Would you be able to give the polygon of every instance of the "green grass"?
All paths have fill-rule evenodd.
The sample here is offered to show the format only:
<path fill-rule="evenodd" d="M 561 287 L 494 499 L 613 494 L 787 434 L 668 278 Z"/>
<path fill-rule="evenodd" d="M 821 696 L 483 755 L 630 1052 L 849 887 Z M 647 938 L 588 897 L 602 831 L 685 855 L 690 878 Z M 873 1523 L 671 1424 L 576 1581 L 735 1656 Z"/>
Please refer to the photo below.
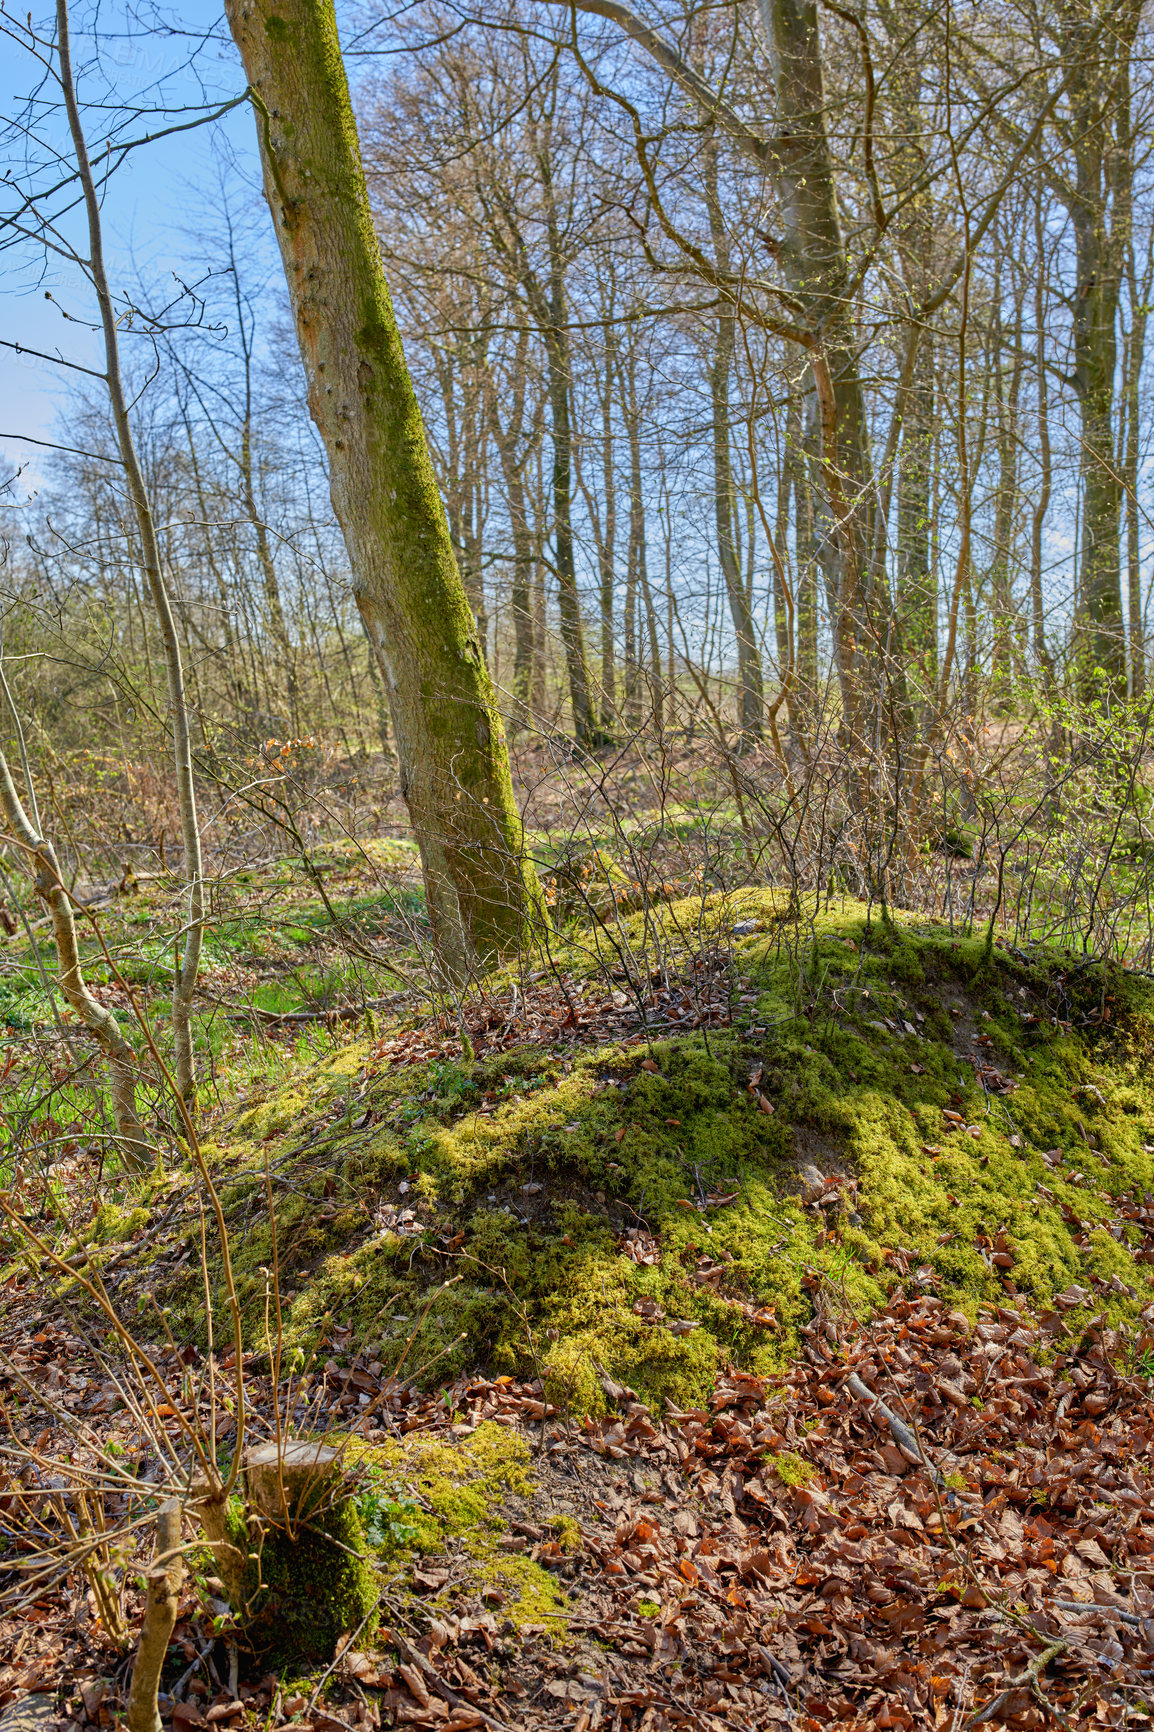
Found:
<path fill-rule="evenodd" d="M 241 871 L 213 884 L 202 955 L 201 994 L 194 1011 L 194 1035 L 204 1082 L 201 1104 L 211 1112 L 220 1102 L 213 1076 L 227 1074 L 229 1090 L 281 1085 L 286 1063 L 296 1069 L 332 1045 L 322 1033 L 272 1045 L 255 1035 L 242 1013 L 251 1005 L 275 1014 L 329 1007 L 376 996 L 396 985 L 396 977 L 350 955 L 302 862 L 284 858 L 257 872 Z M 56 985 L 56 956 L 50 937 L 37 933 L 35 953 L 21 930 L 0 949 L 0 1059 L 9 1114 L 0 1128 L 0 1180 L 12 1175 L 15 1127 L 27 1141 L 29 1127 L 41 1123 L 40 1146 L 65 1148 L 94 1139 L 102 1149 L 106 1175 L 119 1166 L 108 1136 L 107 1094 L 101 1064 L 94 1062 L 77 1085 L 60 1078 L 92 1051 L 82 1040 L 72 1050 L 55 1047 L 58 1014 L 65 1029 L 76 1023 L 57 991 L 55 1007 L 43 981 Z M 171 1060 L 170 1000 L 174 974 L 173 933 L 181 918 L 169 895 L 153 883 L 99 911 L 100 933 L 113 967 L 87 920 L 77 921 L 85 976 L 96 990 L 127 982 L 165 1060 Z M 423 922 L 423 893 L 414 882 L 381 882 L 383 872 L 415 873 L 416 856 L 408 843 L 373 840 L 361 847 L 347 842 L 322 844 L 316 854 L 335 914 L 364 944 L 386 939 L 390 960 L 415 969 L 420 961 L 409 934 Z M 117 991 L 111 1007 L 139 1051 L 146 1046 L 132 1010 Z M 143 1091 L 146 1102 L 156 1092 L 146 1080 Z"/>

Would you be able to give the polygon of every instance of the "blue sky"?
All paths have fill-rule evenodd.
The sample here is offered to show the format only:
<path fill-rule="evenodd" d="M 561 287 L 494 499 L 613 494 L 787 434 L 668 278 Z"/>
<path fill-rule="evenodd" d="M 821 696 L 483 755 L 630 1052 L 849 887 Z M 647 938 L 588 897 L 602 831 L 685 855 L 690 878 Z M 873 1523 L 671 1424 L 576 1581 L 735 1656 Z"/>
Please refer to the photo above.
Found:
<path fill-rule="evenodd" d="M 106 256 L 112 285 L 143 280 L 164 294 L 176 270 L 186 281 L 197 275 L 196 247 L 187 226 L 213 196 L 217 178 L 216 152 L 223 146 L 235 155 L 243 172 L 255 179 L 258 172 L 252 114 L 245 103 L 219 122 L 133 150 L 111 180 L 103 211 Z M 135 92 L 153 112 L 125 136 L 139 136 L 172 123 L 155 110 L 218 104 L 242 91 L 245 79 L 216 0 L 189 0 L 180 8 L 135 15 L 119 0 L 100 11 L 105 85 L 97 71 L 83 71 L 92 54 L 91 6 L 77 4 L 73 17 L 74 55 L 82 100 L 101 101 L 111 83 L 122 102 L 131 103 Z M 0 337 L 89 366 L 101 364 L 97 335 L 78 321 L 93 317 L 93 299 L 77 269 L 54 258 L 42 273 L 43 254 L 31 245 L 7 252 L 0 276 Z M 18 500 L 34 488 L 45 451 L 15 435 L 44 439 L 63 436 L 59 413 L 69 387 L 70 373 L 50 363 L 0 348 L 0 454 L 5 478 L 24 468 L 13 494 Z M 16 117 L 38 74 L 35 61 L 9 38 L 0 54 L 0 111 L 7 121 Z M 39 130 L 50 143 L 68 148 L 62 116 L 50 116 Z M 93 111 L 85 118 L 91 147 L 98 145 L 108 121 Z M 73 216 L 67 233 L 79 243 L 82 228 Z M 159 20 L 172 34 L 151 28 Z M 56 302 L 74 316 L 66 321 Z"/>

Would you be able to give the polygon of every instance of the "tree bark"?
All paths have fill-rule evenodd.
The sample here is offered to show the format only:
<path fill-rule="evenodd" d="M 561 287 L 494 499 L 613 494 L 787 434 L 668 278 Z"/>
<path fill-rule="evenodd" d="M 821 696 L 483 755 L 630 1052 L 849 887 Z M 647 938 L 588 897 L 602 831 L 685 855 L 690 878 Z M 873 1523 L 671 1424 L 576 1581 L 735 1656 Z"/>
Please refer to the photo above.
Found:
<path fill-rule="evenodd" d="M 265 190 L 280 247 L 313 416 L 328 453 L 332 499 L 350 557 L 356 599 L 385 674 L 404 795 L 421 851 L 429 915 L 440 963 L 455 982 L 520 938 L 537 893 L 533 869 L 526 863 L 501 720 L 452 546 L 372 224 L 356 128 L 331 0 L 229 0 L 228 21 L 246 69 L 256 110 Z"/>
<path fill-rule="evenodd" d="M 514 647 L 513 690 L 515 725 L 521 725 L 531 714 L 534 659 L 534 629 L 531 594 L 533 562 L 533 540 L 527 511 L 525 469 L 536 445 L 538 421 L 535 415 L 528 438 L 524 437 L 529 329 L 527 324 L 520 325 L 514 358 L 508 415 L 502 425 L 497 385 L 491 369 L 486 369 L 486 403 L 488 420 L 498 452 L 507 493 L 513 551 L 513 566 L 510 602 L 513 619 Z"/>
<path fill-rule="evenodd" d="M 740 567 L 735 532 L 736 501 L 732 465 L 729 384 L 736 342 L 736 317 L 732 303 L 723 299 L 717 315 L 715 344 L 709 372 L 714 490 L 714 511 L 718 556 L 727 591 L 738 656 L 740 736 L 749 745 L 762 737 L 764 704 L 763 673 L 749 596 Z M 717 151 L 714 139 L 708 138 L 705 148 L 705 188 L 714 254 L 718 270 L 728 275 L 731 267 L 731 249 L 718 194 Z"/>
<path fill-rule="evenodd" d="M 168 1647 L 176 1622 L 184 1573 L 181 1545 L 181 1507 L 177 1499 L 169 1499 L 157 1511 L 155 1555 L 147 1573 L 146 1609 L 130 1687 L 126 1720 L 128 1732 L 162 1732 L 157 1695 Z"/>
<path fill-rule="evenodd" d="M 999 295 L 992 336 L 992 349 L 987 364 L 993 379 L 995 410 L 995 442 L 998 465 L 994 494 L 993 557 L 990 574 L 993 634 L 991 672 L 995 698 L 1005 701 L 1020 667 L 1016 640 L 1017 618 L 1013 600 L 1014 551 L 1020 507 L 1019 464 L 1020 435 L 1019 414 L 1023 367 L 1021 286 L 1016 297 L 1014 328 L 1008 345 L 1002 326 Z M 1007 351 L 1012 357 L 1008 381 L 1004 377 L 1003 356 Z"/>
<path fill-rule="evenodd" d="M 1073 227 L 1076 275 L 1073 311 L 1074 387 L 1081 419 L 1079 460 L 1082 522 L 1079 580 L 1080 624 L 1078 659 L 1091 689 L 1103 675 L 1109 691 L 1125 692 L 1126 651 L 1122 604 L 1120 542 L 1122 487 L 1115 455 L 1115 378 L 1117 363 L 1117 326 L 1123 269 L 1130 241 L 1130 209 L 1133 150 L 1130 134 L 1130 56 L 1142 7 L 1134 0 L 1118 6 L 1098 0 L 1066 0 L 1060 11 L 1060 37 L 1070 113 L 1068 134 L 1074 160 L 1073 183 L 1063 182 L 1063 194 Z"/>
<path fill-rule="evenodd" d="M 575 567 L 572 508 L 571 364 L 563 265 L 551 178 L 546 180 L 549 251 L 549 281 L 546 323 L 544 327 L 553 453 L 552 484 L 554 547 L 561 635 L 566 661 L 575 743 L 581 748 L 597 743 L 599 735 L 592 704 Z"/>
<path fill-rule="evenodd" d="M 933 440 L 934 386 L 932 349 L 923 336 L 919 347 L 906 417 L 903 422 L 897 496 L 897 607 L 903 651 L 919 666 L 923 690 L 932 690 L 937 670 L 938 601 L 930 548 L 930 495 Z"/>
<path fill-rule="evenodd" d="M 1031 517 L 1031 550 L 1030 591 L 1034 656 L 1047 691 L 1052 687 L 1054 678 L 1053 663 L 1046 643 L 1043 588 L 1043 544 L 1044 528 L 1052 491 L 1052 464 L 1049 424 L 1048 376 L 1045 349 L 1046 314 L 1045 225 L 1040 186 L 1034 210 L 1036 252 L 1035 275 L 1036 404 L 1039 474 Z"/>
<path fill-rule="evenodd" d="M 934 436 L 934 357 L 930 331 L 919 332 L 912 376 L 902 417 L 897 483 L 895 605 L 901 680 L 908 693 L 910 672 L 914 669 L 923 694 L 933 689 L 937 671 L 937 595 L 930 547 L 931 471 Z M 911 14 L 908 8 L 891 0 L 881 0 L 879 12 L 892 56 L 885 83 L 890 177 L 902 201 L 889 231 L 893 236 L 909 303 L 919 309 L 929 295 L 935 244 L 933 198 L 927 186 L 914 191 L 927 161 L 924 127 L 922 59 L 910 49 Z"/>
<path fill-rule="evenodd" d="M 1127 265 L 1130 311 L 1130 326 L 1125 349 L 1124 374 L 1125 446 L 1120 467 L 1124 489 L 1127 550 L 1127 588 L 1129 695 L 1134 699 L 1142 698 L 1146 689 L 1146 661 L 1141 590 L 1139 480 L 1140 454 L 1140 388 L 1143 363 L 1154 250 L 1148 259 L 1143 284 L 1137 282 L 1131 245 Z"/>
<path fill-rule="evenodd" d="M 228 255 L 234 290 L 234 300 L 243 371 L 243 411 L 236 462 L 240 477 L 244 508 L 254 531 L 257 559 L 261 573 L 271 631 L 280 657 L 285 678 L 290 727 L 294 736 L 301 733 L 296 655 L 285 616 L 278 575 L 265 519 L 257 504 L 253 454 L 252 343 L 245 316 L 245 307 L 231 221 L 228 225 Z"/>
<path fill-rule="evenodd" d="M 601 700 L 600 728 L 607 740 L 616 726 L 615 608 L 617 509 L 613 423 L 614 384 L 618 370 L 617 341 L 613 323 L 613 275 L 609 267 L 607 288 L 608 300 L 603 337 L 604 350 L 596 365 L 598 380 L 596 395 L 601 420 L 600 443 L 602 502 L 583 479 L 579 444 L 576 451 L 578 481 L 585 501 L 593 536 L 598 565 L 599 645 Z"/>
<path fill-rule="evenodd" d="M 846 726 L 855 735 L 860 727 L 861 685 L 860 664 L 870 631 L 866 585 L 873 485 L 867 423 L 859 372 L 846 252 L 840 223 L 826 122 L 827 106 L 816 0 L 760 0 L 761 16 L 770 47 L 775 81 L 777 131 L 772 144 L 785 231 L 779 257 L 782 273 L 809 330 L 821 335 L 808 354 L 815 378 L 821 430 L 819 477 L 832 522 L 834 540 L 826 576 L 831 592 L 834 648 Z"/>
<path fill-rule="evenodd" d="M 612 429 L 612 372 L 615 356 L 615 342 L 611 328 L 606 328 L 605 381 L 601 399 L 603 417 L 602 438 L 602 457 L 604 500 L 604 525 L 599 527 L 598 548 L 600 595 L 600 643 L 603 714 L 602 730 L 608 735 L 615 723 L 616 697 L 615 665 L 616 651 L 614 623 L 616 533 L 616 481 L 614 469 L 614 445 Z"/>
<path fill-rule="evenodd" d="M 646 530 L 640 442 L 640 414 L 636 389 L 636 354 L 631 350 L 621 369 L 623 405 L 630 460 L 629 515 L 629 545 L 626 607 L 628 614 L 626 633 L 627 695 L 631 726 L 637 729 L 642 720 L 640 709 L 640 624 L 637 613 L 639 603 L 644 610 L 650 650 L 649 661 L 650 714 L 660 734 L 664 720 L 662 672 L 655 611 L 648 579 Z M 628 670 L 632 660 L 633 679 L 630 685 Z"/>

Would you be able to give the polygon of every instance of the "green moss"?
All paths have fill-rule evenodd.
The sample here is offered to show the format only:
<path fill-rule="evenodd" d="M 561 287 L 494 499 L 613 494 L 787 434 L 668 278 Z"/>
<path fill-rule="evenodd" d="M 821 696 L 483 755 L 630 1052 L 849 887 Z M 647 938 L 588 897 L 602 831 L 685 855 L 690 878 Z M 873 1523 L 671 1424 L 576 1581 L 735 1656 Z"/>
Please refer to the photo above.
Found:
<path fill-rule="evenodd" d="M 306 1110 L 306 1103 L 303 1095 L 293 1089 L 288 1089 L 250 1109 L 237 1122 L 236 1129 L 255 1141 L 266 1139 L 286 1129 L 293 1123 L 301 1119 Z"/>
<path fill-rule="evenodd" d="M 816 1475 L 816 1468 L 795 1452 L 785 1451 L 780 1454 L 767 1458 L 783 1483 L 790 1486 L 800 1486 L 808 1484 Z"/>
<path fill-rule="evenodd" d="M 141 1204 L 128 1208 L 111 1202 L 105 1202 L 100 1207 L 93 1225 L 92 1236 L 95 1241 L 103 1243 L 128 1241 L 147 1227 L 150 1217 L 149 1209 Z"/>
<path fill-rule="evenodd" d="M 637 1611 L 641 1616 L 651 1618 L 660 1617 L 662 1609 L 660 1603 L 649 1599 L 643 1598 L 637 1602 Z"/>
<path fill-rule="evenodd" d="M 580 1551 L 583 1544 L 583 1536 L 580 1524 L 575 1518 L 568 1516 L 556 1516 L 553 1522 L 553 1528 L 562 1550 L 568 1553 Z"/>
<path fill-rule="evenodd" d="M 232 1543 L 246 1547 L 251 1559 L 245 1593 L 246 1610 L 242 1618 L 246 1639 L 275 1662 L 278 1658 L 322 1662 L 331 1657 L 339 1635 L 360 1629 L 366 1640 L 373 1638 L 379 1589 L 378 1577 L 368 1556 L 364 1532 L 356 1503 L 350 1499 L 295 1523 L 292 1531 L 269 1527 L 255 1544 L 246 1531 L 240 1504 L 229 1512 Z"/>
<path fill-rule="evenodd" d="M 288 1131 L 276 1150 L 274 1189 L 289 1346 L 309 1351 L 334 1317 L 376 1344 L 375 1358 L 437 1383 L 473 1368 L 544 1375 L 550 1399 L 571 1416 L 604 1407 L 607 1381 L 682 1407 L 698 1404 L 727 1364 L 770 1375 L 792 1358 L 823 1281 L 862 1316 L 909 1276 L 973 1315 L 978 1303 L 1046 1304 L 1071 1283 L 1100 1284 L 1093 1305 L 1114 1320 L 1137 1309 L 1151 1280 L 1114 1222 L 1113 1196 L 1154 1183 L 1154 1092 L 1147 1078 L 1154 1041 L 1154 989 L 1136 977 L 1110 976 L 1111 1023 L 1094 1025 L 1103 978 L 1045 950 L 1011 953 L 898 917 L 885 926 L 852 903 L 794 922 L 782 896 L 748 893 L 707 908 L 718 925 L 755 918 L 760 930 L 734 941 L 734 984 L 749 982 L 733 1028 L 646 1044 L 562 1053 L 532 1050 L 376 1071 L 368 1043 L 351 1042 L 323 1063 L 300 1069 L 232 1126 L 213 1124 L 212 1162 L 229 1197 L 235 1271 L 252 1327 L 259 1331 L 272 1242 L 263 1187 L 270 1126 Z M 196 1260 L 153 1290 L 180 1326 L 203 1331 Z M 808 1163 L 848 1182 L 816 1205 L 799 1195 L 798 1168 Z M 701 905 L 669 904 L 670 929 L 697 930 Z M 988 1093 L 972 1067 L 975 1057 L 994 1077 Z"/>
<path fill-rule="evenodd" d="M 503 1550 L 499 1543 L 507 1525 L 502 1510 L 507 1498 L 530 1498 L 534 1492 L 529 1447 L 519 1433 L 487 1421 L 466 1439 L 454 1443 L 418 1435 L 393 1443 L 369 1445 L 359 1438 L 349 1439 L 349 1456 L 363 1472 L 363 1498 L 403 1503 L 407 1532 L 391 1536 L 384 1547 L 394 1561 L 407 1553 L 438 1555 L 453 1541 L 456 1555 L 467 1559 L 474 1590 L 501 1605 L 502 1614 L 519 1627 L 542 1623 L 559 1635 L 564 1630 L 566 1601 L 550 1573 L 532 1558 Z M 574 1521 L 561 1531 L 562 1550 L 580 1546 L 580 1528 Z"/>

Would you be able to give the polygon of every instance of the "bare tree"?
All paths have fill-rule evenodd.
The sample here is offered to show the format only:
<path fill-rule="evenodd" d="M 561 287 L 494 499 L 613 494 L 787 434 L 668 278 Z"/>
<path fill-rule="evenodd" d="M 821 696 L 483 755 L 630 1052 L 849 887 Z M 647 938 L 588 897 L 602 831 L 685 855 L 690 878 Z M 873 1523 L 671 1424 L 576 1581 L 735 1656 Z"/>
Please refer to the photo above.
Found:
<path fill-rule="evenodd" d="M 188 899 L 188 908 L 179 963 L 174 979 L 172 1009 L 177 1083 L 183 1099 L 191 1107 L 196 1095 L 196 1070 L 191 1017 L 199 970 L 204 924 L 203 858 L 193 767 L 189 709 L 178 628 L 165 575 L 152 505 L 134 440 L 120 357 L 119 320 L 105 266 L 100 200 L 89 156 L 72 68 L 67 0 L 56 0 L 58 74 L 84 199 L 89 243 L 87 270 L 97 299 L 104 346 L 106 384 L 120 456 L 137 529 L 141 561 L 158 623 L 165 666 Z"/>

